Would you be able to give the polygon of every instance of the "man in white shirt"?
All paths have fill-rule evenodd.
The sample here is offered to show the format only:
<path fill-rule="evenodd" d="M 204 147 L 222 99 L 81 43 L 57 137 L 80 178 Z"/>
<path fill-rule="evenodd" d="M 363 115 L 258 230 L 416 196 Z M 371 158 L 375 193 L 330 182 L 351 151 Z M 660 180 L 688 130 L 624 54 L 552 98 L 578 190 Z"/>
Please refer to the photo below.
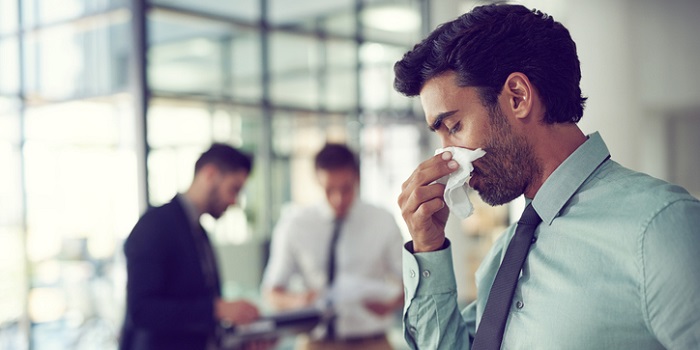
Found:
<path fill-rule="evenodd" d="M 385 334 L 394 322 L 394 311 L 403 306 L 403 293 L 401 287 L 401 249 L 403 240 L 395 220 L 387 210 L 362 202 L 356 198 L 359 185 L 359 165 L 355 155 L 346 145 L 328 144 L 315 156 L 315 167 L 317 178 L 326 195 L 325 201 L 283 214 L 273 234 L 270 258 L 264 276 L 262 289 L 265 298 L 277 310 L 286 310 L 330 304 L 336 316 L 300 342 L 299 349 L 392 349 Z M 294 289 L 290 283 L 295 276 L 300 279 L 302 287 Z"/>

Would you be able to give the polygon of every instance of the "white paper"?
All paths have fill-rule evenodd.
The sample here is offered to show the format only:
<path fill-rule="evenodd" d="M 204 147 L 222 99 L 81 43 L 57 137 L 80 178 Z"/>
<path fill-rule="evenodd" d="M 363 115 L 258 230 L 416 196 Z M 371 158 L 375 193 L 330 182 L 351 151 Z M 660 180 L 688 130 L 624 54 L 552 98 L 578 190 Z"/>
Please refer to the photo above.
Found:
<path fill-rule="evenodd" d="M 437 180 L 437 182 L 445 185 L 444 199 L 451 212 L 455 214 L 461 219 L 465 219 L 471 215 L 473 211 L 473 207 L 468 197 L 467 192 L 469 186 L 468 184 L 473 168 L 472 162 L 486 154 L 481 148 L 474 150 L 458 147 L 447 147 L 435 150 L 435 155 L 448 151 L 452 153 L 452 159 L 456 161 L 460 167 L 452 173 Z"/>

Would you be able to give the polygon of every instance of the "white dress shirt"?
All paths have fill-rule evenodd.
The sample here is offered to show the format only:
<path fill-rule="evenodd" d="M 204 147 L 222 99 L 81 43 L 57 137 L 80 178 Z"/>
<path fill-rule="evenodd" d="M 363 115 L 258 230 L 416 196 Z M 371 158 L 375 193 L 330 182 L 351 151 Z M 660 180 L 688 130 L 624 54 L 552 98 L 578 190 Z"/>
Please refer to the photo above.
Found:
<path fill-rule="evenodd" d="M 332 289 L 327 286 L 327 271 L 334 217 L 332 210 L 325 201 L 303 208 L 294 208 L 283 212 L 273 234 L 270 257 L 263 279 L 263 288 L 281 287 L 293 291 L 292 280 L 298 278 L 302 289 L 318 291 L 323 298 L 331 298 L 337 312 L 336 333 L 339 337 L 351 337 L 381 333 L 390 328 L 394 319 L 391 314 L 381 318 L 363 307 L 363 301 L 385 301 L 394 300 L 401 293 L 402 253 L 403 238 L 394 218 L 387 210 L 356 200 L 343 223 L 337 243 L 335 277 Z"/>

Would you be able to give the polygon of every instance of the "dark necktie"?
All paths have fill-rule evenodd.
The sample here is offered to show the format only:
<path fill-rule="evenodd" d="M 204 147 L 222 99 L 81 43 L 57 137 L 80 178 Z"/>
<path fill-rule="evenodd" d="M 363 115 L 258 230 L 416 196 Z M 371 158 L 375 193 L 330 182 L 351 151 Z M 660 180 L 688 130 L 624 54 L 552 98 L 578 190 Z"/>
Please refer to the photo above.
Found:
<path fill-rule="evenodd" d="M 328 268 L 327 275 L 328 279 L 327 285 L 329 289 L 331 288 L 334 280 L 335 274 L 337 243 L 339 236 L 340 231 L 342 224 L 342 219 L 336 218 L 333 223 L 334 225 L 332 234 L 329 246 L 329 255 Z M 329 319 L 327 324 L 325 338 L 328 339 L 334 339 L 335 335 L 335 330 L 334 325 L 335 315 Z M 331 301 L 331 303 L 331 309 L 333 306 Z"/>
<path fill-rule="evenodd" d="M 328 288 L 332 285 L 334 278 L 335 273 L 336 257 L 336 250 L 337 242 L 339 235 L 340 229 L 342 225 L 342 219 L 334 219 L 334 225 L 329 247 L 329 258 L 327 275 L 328 277 Z"/>
<path fill-rule="evenodd" d="M 489 294 L 483 315 L 474 339 L 473 350 L 493 350 L 500 349 L 504 331 L 516 285 L 517 285 L 519 275 L 532 243 L 535 229 L 542 221 L 530 203 L 525 209 L 517 225 L 516 231 L 508 246 L 506 253 L 497 273 Z"/>

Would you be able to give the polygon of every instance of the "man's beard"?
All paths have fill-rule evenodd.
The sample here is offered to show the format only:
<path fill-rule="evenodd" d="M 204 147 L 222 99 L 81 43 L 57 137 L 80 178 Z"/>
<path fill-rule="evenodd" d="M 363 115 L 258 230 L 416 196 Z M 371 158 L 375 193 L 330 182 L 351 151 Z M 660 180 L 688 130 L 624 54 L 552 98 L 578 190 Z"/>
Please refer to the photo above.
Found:
<path fill-rule="evenodd" d="M 479 187 L 478 192 L 483 201 L 492 206 L 502 205 L 511 201 L 523 194 L 530 183 L 541 174 L 541 169 L 530 144 L 523 136 L 515 135 L 499 107 L 497 106 L 490 110 L 489 115 L 491 134 L 488 142 L 484 148 L 486 155 L 479 160 L 479 167 L 474 170 L 479 180 Z"/>
<path fill-rule="evenodd" d="M 223 208 L 223 210 L 219 204 L 221 202 L 219 196 L 218 187 L 214 186 L 216 187 L 212 188 L 209 194 L 207 203 L 206 212 L 214 218 L 218 219 L 222 216 L 226 209 L 227 208 Z"/>

